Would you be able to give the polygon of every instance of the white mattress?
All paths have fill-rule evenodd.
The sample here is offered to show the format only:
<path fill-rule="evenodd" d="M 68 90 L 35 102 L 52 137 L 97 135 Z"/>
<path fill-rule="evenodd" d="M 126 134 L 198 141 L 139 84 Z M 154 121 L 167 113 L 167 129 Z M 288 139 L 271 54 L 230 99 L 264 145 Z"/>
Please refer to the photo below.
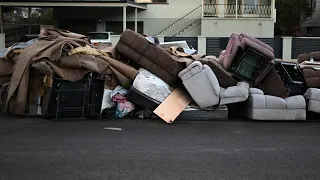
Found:
<path fill-rule="evenodd" d="M 153 74 L 147 70 L 142 68 L 140 68 L 138 73 L 133 83 L 133 88 L 146 96 L 152 98 L 158 102 L 162 102 L 173 92 L 170 90 L 170 86 L 161 79 Z"/>

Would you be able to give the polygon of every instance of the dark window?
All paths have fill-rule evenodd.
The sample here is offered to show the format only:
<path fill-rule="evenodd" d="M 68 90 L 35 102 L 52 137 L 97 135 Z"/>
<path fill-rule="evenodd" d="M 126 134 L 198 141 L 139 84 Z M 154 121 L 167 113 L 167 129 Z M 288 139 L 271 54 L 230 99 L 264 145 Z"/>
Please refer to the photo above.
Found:
<path fill-rule="evenodd" d="M 3 18 L 4 32 L 6 37 L 5 41 L 6 47 L 10 46 L 21 39 L 24 36 L 30 34 L 35 34 L 35 35 L 39 34 L 41 25 L 52 25 L 54 24 L 53 15 L 53 9 L 51 8 L 30 8 L 30 18 L 29 15 L 29 9 L 24 7 L 3 7 Z"/>
<path fill-rule="evenodd" d="M 271 6 L 271 0 L 260 0 L 260 5 L 264 5 Z"/>
<path fill-rule="evenodd" d="M 28 25 L 14 24 L 4 24 L 5 40 L 5 46 L 8 47 L 19 41 L 24 36 L 29 34 L 29 27 Z M 40 31 L 40 25 L 31 25 L 31 34 L 33 34 L 38 35 Z"/>
<path fill-rule="evenodd" d="M 311 27 L 307 27 L 307 35 L 312 35 L 312 28 Z"/>
<path fill-rule="evenodd" d="M 32 35 L 26 35 L 21 37 L 18 41 L 19 42 L 26 42 L 33 39 L 38 38 L 38 35 L 36 34 Z"/>
<path fill-rule="evenodd" d="M 236 0 L 228 0 L 227 3 L 228 1 L 228 5 L 235 5 L 236 4 Z M 240 5 L 242 4 L 242 0 L 238 0 L 237 4 Z"/>
<path fill-rule="evenodd" d="M 94 19 L 58 19 L 59 23 L 59 29 L 64 29 L 73 32 L 82 34 L 86 34 L 90 32 L 95 32 L 96 30 L 96 20 Z"/>
<path fill-rule="evenodd" d="M 123 22 L 121 21 L 109 21 L 105 22 L 106 26 L 105 31 L 108 32 L 113 32 L 113 34 L 118 35 L 120 35 L 123 31 Z M 134 29 L 134 22 L 130 21 L 128 21 L 126 25 L 127 29 L 135 30 Z M 138 22 L 138 33 L 143 34 L 143 22 Z"/>
<path fill-rule="evenodd" d="M 88 37 L 93 40 L 98 39 L 109 39 L 109 34 L 107 33 L 90 33 L 89 32 Z"/>
<path fill-rule="evenodd" d="M 156 3 L 167 3 L 167 0 L 154 0 L 151 2 Z"/>

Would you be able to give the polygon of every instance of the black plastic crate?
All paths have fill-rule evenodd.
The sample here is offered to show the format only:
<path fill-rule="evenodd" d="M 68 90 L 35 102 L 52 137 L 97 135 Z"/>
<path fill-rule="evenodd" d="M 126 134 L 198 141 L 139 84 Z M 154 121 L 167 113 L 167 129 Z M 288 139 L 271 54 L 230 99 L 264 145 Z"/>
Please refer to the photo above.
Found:
<path fill-rule="evenodd" d="M 55 76 L 53 80 L 52 88 L 48 88 L 45 95 L 44 100 L 43 106 L 42 117 L 47 118 L 57 118 L 55 119 L 64 118 L 74 118 L 78 117 L 83 118 L 87 115 L 88 111 L 88 106 L 86 105 L 88 93 L 90 89 L 89 88 L 90 74 L 88 74 L 78 81 L 74 82 L 66 81 L 59 77 Z"/>
<path fill-rule="evenodd" d="M 299 95 L 300 95 L 304 94 L 307 89 L 307 87 L 301 70 L 297 64 L 295 63 L 285 62 L 281 62 L 277 61 L 274 67 L 276 68 L 278 74 L 281 78 L 287 88 L 291 89 L 290 96 Z"/>
<path fill-rule="evenodd" d="M 80 119 L 100 117 L 100 113 L 103 96 L 104 88 L 104 76 L 96 73 L 89 73 L 81 79 L 75 82 L 66 81 L 58 77 L 54 77 L 53 82 L 52 88 L 48 88 L 45 96 L 43 102 L 43 106 L 42 117 L 51 119 L 52 118 L 58 119 L 65 118 L 75 118 Z"/>
<path fill-rule="evenodd" d="M 88 109 L 88 113 L 87 117 L 92 118 L 100 117 L 101 113 L 101 108 L 104 90 L 105 78 L 103 75 L 100 75 L 96 73 L 92 73 L 92 75 L 90 81 L 90 91 L 88 95 L 87 104 L 89 106 Z"/>
<path fill-rule="evenodd" d="M 304 79 L 303 74 L 301 70 L 297 64 L 295 63 L 286 62 L 282 62 L 276 61 L 275 66 L 276 69 L 279 75 L 280 75 L 287 78 L 288 80 L 293 81 L 304 82 Z"/>
<path fill-rule="evenodd" d="M 56 118 L 61 118 L 61 117 L 65 118 L 72 117 L 79 117 L 83 118 L 87 115 L 88 111 L 87 102 L 87 98 L 89 90 L 89 85 L 87 84 L 73 86 L 69 84 L 67 85 L 63 85 L 59 87 L 55 91 L 57 96 L 56 101 L 56 110 L 55 114 Z"/>

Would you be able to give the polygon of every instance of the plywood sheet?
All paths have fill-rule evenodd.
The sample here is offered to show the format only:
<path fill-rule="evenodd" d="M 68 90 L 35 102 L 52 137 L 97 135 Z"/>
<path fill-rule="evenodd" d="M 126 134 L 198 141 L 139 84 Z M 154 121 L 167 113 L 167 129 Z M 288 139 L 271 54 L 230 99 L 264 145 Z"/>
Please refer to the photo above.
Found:
<path fill-rule="evenodd" d="M 179 115 L 190 103 L 192 100 L 192 99 L 188 93 L 183 89 L 181 88 L 177 88 L 179 89 L 176 89 L 159 105 L 153 112 L 167 123 L 172 123 Z"/>

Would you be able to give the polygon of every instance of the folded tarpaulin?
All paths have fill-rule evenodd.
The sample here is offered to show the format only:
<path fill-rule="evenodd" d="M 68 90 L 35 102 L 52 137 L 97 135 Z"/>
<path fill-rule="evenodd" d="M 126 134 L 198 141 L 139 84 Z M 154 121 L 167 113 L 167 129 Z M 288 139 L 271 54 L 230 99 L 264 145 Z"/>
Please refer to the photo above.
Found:
<path fill-rule="evenodd" d="M 59 29 L 42 28 L 41 28 L 40 32 L 39 37 L 44 37 L 53 36 L 57 37 L 59 36 L 73 38 L 86 40 L 84 41 L 89 42 L 89 38 L 87 36 L 80 34 L 68 31 L 69 30 Z"/>

